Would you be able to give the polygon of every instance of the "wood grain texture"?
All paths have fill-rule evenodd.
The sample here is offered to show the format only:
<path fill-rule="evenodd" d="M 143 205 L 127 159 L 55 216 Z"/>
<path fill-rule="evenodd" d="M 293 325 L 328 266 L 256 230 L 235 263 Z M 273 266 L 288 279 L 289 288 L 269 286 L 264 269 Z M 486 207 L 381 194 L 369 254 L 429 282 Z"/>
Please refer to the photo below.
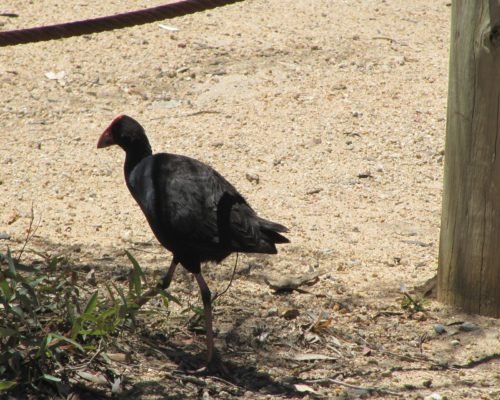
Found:
<path fill-rule="evenodd" d="M 498 37 L 500 22 L 500 6 L 498 1 L 486 1 L 472 2 L 457 0 L 452 3 L 452 20 L 448 104 L 443 204 L 439 258 L 438 285 L 438 299 L 472 313 L 500 317 L 500 144 L 498 140 L 499 129 L 500 85 L 500 49 Z"/>

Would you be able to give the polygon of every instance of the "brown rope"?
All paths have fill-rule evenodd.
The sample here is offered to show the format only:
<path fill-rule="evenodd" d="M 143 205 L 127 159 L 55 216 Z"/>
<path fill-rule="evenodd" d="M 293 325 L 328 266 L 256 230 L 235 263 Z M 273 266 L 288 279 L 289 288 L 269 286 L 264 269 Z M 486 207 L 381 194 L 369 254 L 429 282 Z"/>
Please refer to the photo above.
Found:
<path fill-rule="evenodd" d="M 0 47 L 65 38 L 129 27 L 181 16 L 222 6 L 242 1 L 243 0 L 183 0 L 174 3 L 131 12 L 85 20 L 59 24 L 32 28 L 8 31 L 0 31 Z"/>

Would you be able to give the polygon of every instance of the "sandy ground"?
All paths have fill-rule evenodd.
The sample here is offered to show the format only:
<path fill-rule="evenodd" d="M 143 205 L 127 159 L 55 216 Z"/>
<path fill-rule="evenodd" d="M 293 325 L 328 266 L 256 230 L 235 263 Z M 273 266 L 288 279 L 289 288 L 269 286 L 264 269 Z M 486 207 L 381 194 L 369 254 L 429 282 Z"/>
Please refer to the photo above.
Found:
<path fill-rule="evenodd" d="M 211 398 L 301 396 L 300 390 L 283 390 L 286 377 L 301 379 L 320 395 L 329 398 L 356 398 L 360 393 L 324 380 L 328 377 L 345 380 L 353 385 L 384 387 L 410 398 L 423 398 L 434 392 L 449 398 L 494 398 L 499 389 L 498 359 L 472 368 L 436 368 L 439 363 L 461 364 L 500 351 L 498 321 L 460 314 L 429 299 L 427 315 L 410 315 L 400 308 L 402 283 L 411 290 L 436 274 L 440 218 L 446 105 L 450 12 L 450 1 L 342 0 L 249 0 L 239 4 L 164 22 L 179 29 L 173 33 L 154 24 L 77 38 L 0 49 L 0 59 L 0 231 L 11 238 L 0 242 L 1 250 L 22 247 L 33 206 L 38 229 L 28 248 L 69 254 L 75 266 L 86 264 L 108 272 L 128 265 L 122 250 L 129 249 L 150 272 L 166 268 L 171 256 L 156 243 L 140 211 L 126 189 L 122 173 L 123 153 L 117 148 L 97 151 L 95 142 L 115 115 L 126 112 L 144 125 L 154 149 L 192 156 L 212 165 L 233 183 L 261 215 L 289 226 L 291 243 L 273 257 L 240 256 L 237 279 L 216 310 L 217 345 L 223 357 L 241 368 L 250 366 L 269 378 L 260 387 L 255 376 L 242 377 L 236 387 L 183 385 L 162 375 L 171 367 L 157 367 L 136 355 L 135 373 L 154 386 L 157 398 L 196 398 L 204 392 Z M 0 11 L 16 13 L 18 18 L 0 17 L 0 28 L 5 30 L 87 18 L 162 4 L 164 1 L 81 1 L 67 6 L 53 0 L 32 2 L 3 0 Z M 264 280 L 320 272 L 320 280 L 302 292 L 276 296 Z M 221 291 L 227 283 L 235 260 L 231 256 L 221 266 L 208 266 L 205 273 L 212 289 Z M 482 328 L 478 332 L 460 332 L 452 336 L 436 336 L 432 325 L 471 320 Z M 179 273 L 171 291 L 187 303 L 198 301 L 196 286 L 187 274 Z M 304 326 L 318 320 L 331 322 L 309 341 Z M 296 361 L 290 354 L 321 353 L 337 360 Z M 130 377 L 130 388 L 138 396 L 154 395 Z M 205 338 L 200 335 L 190 352 L 203 352 Z M 300 315 L 289 319 L 282 317 L 290 309 Z M 187 317 L 180 316 L 171 323 L 181 325 Z M 386 393 L 371 392 L 372 396 L 392 397 Z"/>

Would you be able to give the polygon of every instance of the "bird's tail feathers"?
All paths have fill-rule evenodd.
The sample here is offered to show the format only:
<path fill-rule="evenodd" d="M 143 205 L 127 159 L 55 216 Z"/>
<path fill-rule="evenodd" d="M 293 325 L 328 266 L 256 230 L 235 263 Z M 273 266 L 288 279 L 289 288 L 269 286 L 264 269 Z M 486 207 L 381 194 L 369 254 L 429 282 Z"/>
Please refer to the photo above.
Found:
<path fill-rule="evenodd" d="M 264 219 L 260 219 L 260 225 L 261 229 L 269 238 L 271 242 L 276 243 L 289 243 L 290 241 L 289 239 L 277 232 L 288 232 L 288 228 L 280 224 L 270 221 Z"/>

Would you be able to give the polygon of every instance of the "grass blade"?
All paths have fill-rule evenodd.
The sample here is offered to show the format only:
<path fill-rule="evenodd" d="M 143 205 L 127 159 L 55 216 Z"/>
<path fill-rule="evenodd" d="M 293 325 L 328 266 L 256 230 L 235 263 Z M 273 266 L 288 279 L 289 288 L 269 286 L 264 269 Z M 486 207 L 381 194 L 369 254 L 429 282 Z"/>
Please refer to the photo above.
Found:
<path fill-rule="evenodd" d="M 51 333 L 50 336 L 52 336 L 52 337 L 71 344 L 79 350 L 83 352 L 85 352 L 85 351 L 81 345 L 77 342 L 76 341 L 56 333 Z"/>
<path fill-rule="evenodd" d="M 17 383 L 16 381 L 0 380 L 0 392 L 2 391 L 6 391 L 12 388 L 17 385 Z"/>
<path fill-rule="evenodd" d="M 61 379 L 49 374 L 43 374 L 42 376 L 45 380 L 53 382 L 61 382 Z"/>
<path fill-rule="evenodd" d="M 165 298 L 169 301 L 172 301 L 179 305 L 181 305 L 181 304 L 178 298 L 173 295 L 162 289 L 159 289 L 158 292 L 161 296 Z"/>
<path fill-rule="evenodd" d="M 19 333 L 15 330 L 10 328 L 4 327 L 0 327 L 0 337 L 15 337 L 19 336 Z"/>
<path fill-rule="evenodd" d="M 127 256 L 133 265 L 133 269 L 130 278 L 130 291 L 133 291 L 137 297 L 141 296 L 142 290 L 142 283 L 141 278 L 145 280 L 145 275 L 136 259 L 132 255 L 132 254 L 125 250 Z"/>
<path fill-rule="evenodd" d="M 16 268 L 15 263 L 13 259 L 11 254 L 10 249 L 8 249 L 7 254 L 7 259 L 9 270 L 10 274 L 11 272 L 12 277 L 16 277 L 17 273 L 16 272 Z"/>
<path fill-rule="evenodd" d="M 98 297 L 98 293 L 96 290 L 87 303 L 83 314 L 87 315 L 91 314 L 95 311 L 97 304 Z"/>

